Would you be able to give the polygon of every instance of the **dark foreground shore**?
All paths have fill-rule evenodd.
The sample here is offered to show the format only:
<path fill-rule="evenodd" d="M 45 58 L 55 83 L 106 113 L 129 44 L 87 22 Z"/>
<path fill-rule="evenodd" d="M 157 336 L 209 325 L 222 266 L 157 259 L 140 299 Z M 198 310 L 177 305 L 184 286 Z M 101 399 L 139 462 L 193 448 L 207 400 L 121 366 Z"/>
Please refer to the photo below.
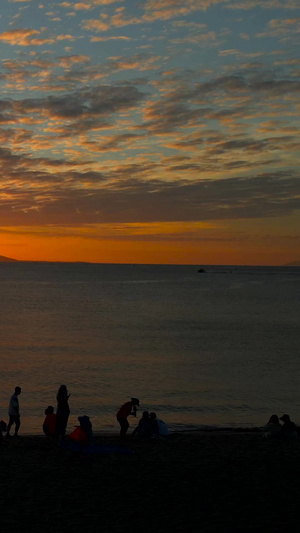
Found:
<path fill-rule="evenodd" d="M 0 453 L 1 525 L 3 531 L 40 533 L 45 532 L 122 533 L 128 531 L 137 531 L 143 533 L 178 532 L 273 532 L 298 531 L 300 491 L 300 441 L 286 442 L 266 441 L 259 432 L 192 432 L 171 435 L 169 439 L 146 442 L 133 441 L 129 436 L 124 446 L 134 454 L 110 453 L 95 455 L 84 455 L 60 449 L 41 436 L 12 438 L 3 442 Z M 118 437 L 99 437 L 95 439 L 97 445 L 119 446 Z"/>

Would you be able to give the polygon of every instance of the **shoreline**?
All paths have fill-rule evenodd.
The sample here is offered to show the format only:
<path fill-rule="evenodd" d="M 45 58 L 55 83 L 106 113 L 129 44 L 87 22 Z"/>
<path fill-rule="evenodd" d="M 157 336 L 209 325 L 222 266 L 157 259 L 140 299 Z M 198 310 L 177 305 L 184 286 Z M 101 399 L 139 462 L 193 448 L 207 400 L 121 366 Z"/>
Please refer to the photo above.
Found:
<path fill-rule="evenodd" d="M 209 427 L 201 428 L 170 430 L 170 435 L 183 434 L 191 435 L 196 434 L 209 434 L 213 433 L 220 434 L 228 434 L 255 433 L 262 433 L 263 427 Z M 106 437 L 111 438 L 119 436 L 119 428 L 114 431 L 108 430 L 97 430 L 93 431 L 94 437 Z M 25 437 L 35 438 L 41 437 L 45 438 L 45 436 L 42 432 L 38 433 L 27 433 L 20 431 L 19 436 L 20 438 Z M 130 438 L 132 431 L 132 427 L 128 432 L 128 438 Z M 70 433 L 66 433 L 66 438 L 67 438 Z M 13 435 L 10 436 L 13 438 Z"/>

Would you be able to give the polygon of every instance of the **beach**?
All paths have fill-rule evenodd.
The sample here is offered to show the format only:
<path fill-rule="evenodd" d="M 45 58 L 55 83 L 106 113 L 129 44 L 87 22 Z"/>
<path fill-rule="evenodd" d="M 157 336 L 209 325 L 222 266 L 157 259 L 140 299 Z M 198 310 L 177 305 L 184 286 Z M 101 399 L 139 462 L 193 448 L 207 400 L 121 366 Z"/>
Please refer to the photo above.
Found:
<path fill-rule="evenodd" d="M 109 452 L 89 455 L 61 449 L 43 436 L 21 436 L 17 438 L 4 439 L 0 452 L 1 498 L 1 523 L 3 530 L 38 532 L 91 532 L 119 533 L 129 530 L 148 532 L 252 532 L 260 531 L 273 533 L 291 530 L 298 527 L 299 518 L 298 514 L 300 465 L 300 441 L 267 441 L 260 431 L 195 431 L 171 434 L 166 440 L 139 441 L 128 436 L 122 447 L 130 453 L 116 453 L 120 444 L 118 436 L 95 436 L 95 445 L 108 447 Z"/>

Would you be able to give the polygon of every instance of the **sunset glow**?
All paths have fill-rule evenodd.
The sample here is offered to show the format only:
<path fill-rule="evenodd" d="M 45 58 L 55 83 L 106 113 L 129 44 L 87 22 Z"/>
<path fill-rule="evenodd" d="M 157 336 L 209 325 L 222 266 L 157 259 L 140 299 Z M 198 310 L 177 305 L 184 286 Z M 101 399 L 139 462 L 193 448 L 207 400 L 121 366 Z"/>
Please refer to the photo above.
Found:
<path fill-rule="evenodd" d="M 92 0 L 42 3 L 36 0 L 3 0 L 1 4 L 0 33 L 1 56 L 0 147 L 0 255 L 22 260 L 113 262 L 119 263 L 258 264 L 280 265 L 300 261 L 299 97 L 300 91 L 299 37 L 300 33 L 300 0 L 144 0 Z"/>

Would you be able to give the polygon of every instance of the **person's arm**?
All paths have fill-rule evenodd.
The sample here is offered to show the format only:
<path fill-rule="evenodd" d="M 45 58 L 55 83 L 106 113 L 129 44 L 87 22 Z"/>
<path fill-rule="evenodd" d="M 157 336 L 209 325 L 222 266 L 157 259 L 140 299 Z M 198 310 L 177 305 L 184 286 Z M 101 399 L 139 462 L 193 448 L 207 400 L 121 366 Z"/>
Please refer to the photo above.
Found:
<path fill-rule="evenodd" d="M 134 415 L 132 416 L 137 417 L 137 407 L 135 404 L 133 407 L 132 405 L 132 410 L 131 415 Z"/>

